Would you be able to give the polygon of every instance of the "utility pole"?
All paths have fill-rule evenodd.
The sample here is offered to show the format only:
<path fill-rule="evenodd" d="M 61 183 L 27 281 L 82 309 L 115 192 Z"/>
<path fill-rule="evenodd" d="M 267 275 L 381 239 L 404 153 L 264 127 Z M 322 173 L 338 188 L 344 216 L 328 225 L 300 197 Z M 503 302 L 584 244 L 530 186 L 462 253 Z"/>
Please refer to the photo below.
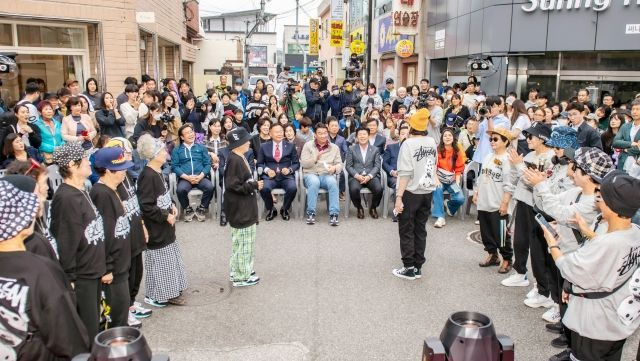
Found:
<path fill-rule="evenodd" d="M 365 74 L 366 84 L 371 82 L 370 78 L 371 70 L 371 58 L 372 48 L 371 50 L 372 42 L 372 27 L 373 11 L 374 13 L 373 6 L 373 0 L 369 0 L 368 3 L 367 33 L 366 31 L 366 35 L 367 39 L 365 51 L 366 51 L 366 57 L 365 62 L 366 62 Z"/>
<path fill-rule="evenodd" d="M 266 0 L 261 0 L 260 7 L 260 11 L 259 15 L 256 20 L 256 22 L 251 30 L 249 30 L 249 23 L 247 20 L 247 25 L 245 39 L 245 43 L 244 47 L 245 53 L 244 72 L 243 76 L 245 85 L 248 85 L 249 79 L 249 54 L 250 54 L 248 41 L 251 36 L 257 31 L 259 26 L 265 23 L 264 18 Z"/>
<path fill-rule="evenodd" d="M 303 55 L 303 74 L 307 75 L 307 54 L 305 50 L 303 49 L 299 43 L 298 19 L 299 4 L 299 0 L 296 0 L 296 31 L 295 29 L 296 44 L 299 50 Z"/>

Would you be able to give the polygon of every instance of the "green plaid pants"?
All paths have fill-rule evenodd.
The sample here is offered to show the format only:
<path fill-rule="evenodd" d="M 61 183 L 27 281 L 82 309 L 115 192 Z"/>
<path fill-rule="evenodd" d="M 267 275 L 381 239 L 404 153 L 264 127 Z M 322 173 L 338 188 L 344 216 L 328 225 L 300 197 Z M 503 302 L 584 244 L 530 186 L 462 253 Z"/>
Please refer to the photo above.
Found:
<path fill-rule="evenodd" d="M 254 225 L 240 229 L 231 227 L 232 239 L 232 255 L 230 261 L 230 266 L 231 272 L 234 281 L 243 281 L 249 278 L 253 270 L 254 260 L 255 254 L 254 247 L 256 236 L 256 225 Z"/>

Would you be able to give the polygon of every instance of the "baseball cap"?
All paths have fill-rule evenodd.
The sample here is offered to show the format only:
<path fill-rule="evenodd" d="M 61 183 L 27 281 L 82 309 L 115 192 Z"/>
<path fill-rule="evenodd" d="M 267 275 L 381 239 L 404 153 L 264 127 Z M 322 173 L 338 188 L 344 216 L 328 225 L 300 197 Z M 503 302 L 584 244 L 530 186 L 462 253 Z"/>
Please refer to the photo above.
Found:
<path fill-rule="evenodd" d="M 612 211 L 621 216 L 629 218 L 633 217 L 640 207 L 640 192 L 637 191 L 640 189 L 640 180 L 632 177 L 620 170 L 616 170 L 609 173 L 603 180 L 600 187 L 600 191 L 602 198 L 605 203 Z"/>
<path fill-rule="evenodd" d="M 387 78 L 385 82 L 385 84 L 393 84 L 394 82 L 395 81 L 391 78 Z"/>
<path fill-rule="evenodd" d="M 99 149 L 94 155 L 94 166 L 100 168 L 105 168 L 112 171 L 120 171 L 128 169 L 134 165 L 131 161 L 127 161 L 124 155 L 124 149 L 119 147 L 108 147 Z"/>

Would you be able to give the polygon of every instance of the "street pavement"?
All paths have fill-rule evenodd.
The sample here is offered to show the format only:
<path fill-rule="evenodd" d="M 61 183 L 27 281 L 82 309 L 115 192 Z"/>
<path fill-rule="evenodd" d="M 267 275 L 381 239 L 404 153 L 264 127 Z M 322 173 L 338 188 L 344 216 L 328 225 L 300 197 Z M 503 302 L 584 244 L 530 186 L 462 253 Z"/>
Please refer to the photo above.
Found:
<path fill-rule="evenodd" d="M 261 222 L 258 227 L 255 270 L 261 278 L 260 285 L 233 290 L 228 279 L 228 262 L 231 251 L 230 227 L 220 227 L 216 221 L 178 223 L 177 232 L 189 276 L 188 306 L 155 309 L 152 317 L 143 321 L 143 331 L 154 352 L 169 354 L 173 361 L 250 360 L 421 360 L 423 339 L 439 335 L 449 315 L 460 310 L 479 311 L 493 320 L 497 332 L 512 337 L 517 361 L 541 361 L 558 352 L 548 344 L 555 335 L 546 332 L 541 316 L 545 309 L 530 309 L 522 303 L 529 288 L 505 288 L 498 283 L 504 276 L 497 274 L 497 268 L 483 269 L 476 264 L 484 257 L 483 247 L 466 239 L 467 234 L 477 228 L 471 220 L 447 219 L 447 227 L 434 230 L 431 219 L 428 226 L 427 257 L 422 279 L 413 281 L 397 279 L 390 270 L 401 265 L 397 227 L 390 219 L 355 219 L 353 211 L 348 221 L 342 217 L 340 227 L 329 227 L 326 213 L 319 213 L 317 225 L 309 226 L 301 220 Z M 633 360 L 640 340 L 636 334 L 627 343 L 623 360 Z"/>

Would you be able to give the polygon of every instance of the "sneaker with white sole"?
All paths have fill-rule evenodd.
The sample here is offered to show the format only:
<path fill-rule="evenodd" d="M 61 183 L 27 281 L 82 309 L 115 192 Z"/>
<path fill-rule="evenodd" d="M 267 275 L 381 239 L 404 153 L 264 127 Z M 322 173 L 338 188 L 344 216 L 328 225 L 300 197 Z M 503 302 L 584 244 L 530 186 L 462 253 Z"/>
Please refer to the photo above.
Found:
<path fill-rule="evenodd" d="M 136 301 L 129 309 L 132 314 L 137 318 L 146 318 L 151 316 L 153 312 L 151 309 L 144 308 L 141 303 Z"/>
<path fill-rule="evenodd" d="M 438 217 L 435 223 L 434 222 L 434 227 L 437 228 L 441 228 L 445 226 L 446 224 L 446 222 L 444 218 L 442 217 Z"/>
<path fill-rule="evenodd" d="M 142 322 L 139 320 L 137 318 L 132 312 L 129 312 L 128 317 L 128 326 L 137 328 L 141 328 L 142 326 Z"/>
<path fill-rule="evenodd" d="M 474 223 L 476 225 L 480 225 L 480 221 L 479 220 L 475 220 Z"/>
<path fill-rule="evenodd" d="M 259 283 L 260 279 L 259 277 L 254 275 L 255 276 L 250 276 L 247 280 L 241 281 L 235 281 L 232 283 L 233 287 L 246 287 L 256 285 Z"/>
<path fill-rule="evenodd" d="M 540 295 L 538 295 L 532 298 L 528 298 L 524 300 L 524 304 L 529 307 L 534 308 L 544 307 L 547 308 L 554 306 L 554 302 L 551 298 L 547 296 L 547 297 Z"/>
<path fill-rule="evenodd" d="M 508 287 L 525 287 L 529 286 L 530 283 L 528 279 L 526 274 L 523 274 L 515 273 L 503 280 L 501 282 L 502 285 Z"/>
<path fill-rule="evenodd" d="M 168 302 L 162 302 L 154 300 L 148 297 L 145 297 L 144 300 L 145 303 L 155 307 L 162 308 L 167 306 L 168 304 Z"/>
<path fill-rule="evenodd" d="M 397 277 L 409 280 L 414 280 L 416 279 L 415 274 L 415 268 L 413 267 L 403 267 L 401 268 L 392 270 L 392 273 Z"/>
<path fill-rule="evenodd" d="M 421 269 L 419 268 L 414 268 L 414 275 L 416 279 L 418 279 L 422 278 L 422 276 Z"/>
<path fill-rule="evenodd" d="M 447 198 L 445 201 L 444 199 L 443 205 L 445 212 L 445 213 L 451 217 L 455 217 L 454 216 L 453 212 L 452 214 L 449 208 L 449 201 Z"/>
<path fill-rule="evenodd" d="M 556 303 L 546 311 L 542 316 L 543 320 L 544 320 L 551 323 L 556 323 L 561 321 L 561 316 L 559 311 L 559 307 Z"/>
<path fill-rule="evenodd" d="M 535 286 L 527 293 L 526 298 L 532 298 L 538 295 L 538 291 L 537 286 Z"/>

